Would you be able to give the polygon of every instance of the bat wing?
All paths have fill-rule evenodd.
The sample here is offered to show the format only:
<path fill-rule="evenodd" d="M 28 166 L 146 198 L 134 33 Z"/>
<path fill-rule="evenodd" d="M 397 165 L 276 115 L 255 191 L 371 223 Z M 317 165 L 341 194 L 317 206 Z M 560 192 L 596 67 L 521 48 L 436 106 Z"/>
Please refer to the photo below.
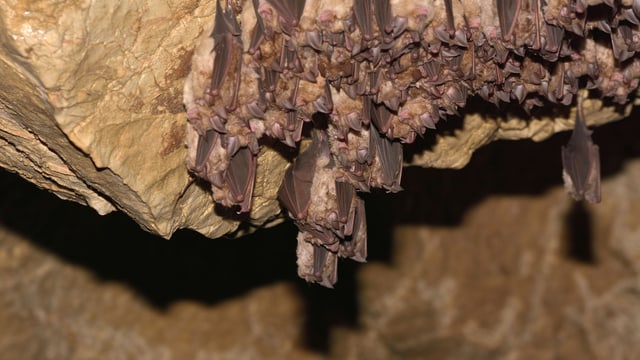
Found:
<path fill-rule="evenodd" d="M 306 217 L 306 213 L 310 202 L 312 181 L 307 181 L 296 175 L 294 166 L 290 166 L 285 173 L 284 178 L 278 193 L 278 197 L 282 204 L 289 212 L 294 219 L 302 219 Z"/>
<path fill-rule="evenodd" d="M 355 215 L 354 220 L 354 228 L 352 236 L 352 241 L 354 244 L 354 255 L 350 257 L 355 261 L 362 262 L 366 262 L 367 254 L 367 244 L 368 240 L 367 235 L 367 225 L 365 207 L 365 203 L 361 198 L 357 198 L 357 202 Z"/>
<path fill-rule="evenodd" d="M 402 189 L 400 185 L 403 161 L 403 152 L 402 145 L 398 142 L 393 142 L 387 138 L 379 134 L 373 127 L 370 131 L 370 148 L 375 148 L 376 153 L 376 157 L 380 163 L 381 167 L 380 182 L 386 189 L 392 192 L 402 191 Z"/>
<path fill-rule="evenodd" d="M 390 128 L 391 124 L 391 113 L 389 109 L 384 105 L 373 105 L 373 108 L 371 112 L 371 120 L 377 129 L 383 134 L 387 133 Z"/>
<path fill-rule="evenodd" d="M 335 181 L 336 191 L 336 195 L 338 206 L 337 210 L 339 221 L 343 223 L 347 222 L 350 212 L 351 212 L 352 202 L 355 195 L 355 188 L 350 184 L 345 182 L 341 182 Z"/>
<path fill-rule="evenodd" d="M 328 146 L 325 135 L 318 131 L 312 132 L 312 143 L 309 148 L 299 155 L 291 166 L 287 169 L 281 186 L 278 193 L 278 197 L 284 206 L 291 214 L 294 219 L 303 219 L 306 215 L 307 210 L 311 200 L 311 188 L 314 177 L 317 158 L 328 152 Z"/>
<path fill-rule="evenodd" d="M 392 13 L 390 4 L 390 0 L 374 0 L 375 15 L 377 23 L 381 33 L 386 32 L 387 34 L 391 33 L 393 29 L 392 24 Z"/>
<path fill-rule="evenodd" d="M 600 166 L 599 149 L 597 145 L 592 145 L 591 150 L 591 156 L 593 159 L 593 163 L 589 174 L 588 183 L 591 185 L 585 193 L 586 200 L 592 203 L 599 203 L 601 200 L 601 194 L 600 185 L 601 177 Z"/>
<path fill-rule="evenodd" d="M 455 28 L 453 11 L 452 0 L 444 0 L 447 19 L 447 29 L 449 32 L 452 37 L 456 29 Z"/>
<path fill-rule="evenodd" d="M 229 7 L 226 12 L 223 11 L 219 0 L 217 0 L 216 7 L 216 14 L 214 22 L 214 27 L 211 36 L 214 40 L 214 50 L 216 54 L 214 60 L 210 91 L 214 92 L 220 89 L 223 81 L 226 76 L 233 61 L 233 37 L 239 37 L 240 33 L 240 27 L 236 19 L 232 8 Z"/>
<path fill-rule="evenodd" d="M 277 11 L 281 18 L 284 22 L 283 31 L 290 33 L 292 32 L 291 29 L 297 25 L 303 12 L 306 0 L 267 0 L 268 3 Z"/>
<path fill-rule="evenodd" d="M 255 180 L 256 170 L 256 157 L 247 147 L 243 147 L 231 158 L 226 173 L 225 179 L 233 201 L 241 206 L 240 212 L 246 212 L 250 210 L 251 206 L 253 189 Z"/>
<path fill-rule="evenodd" d="M 599 149 L 597 145 L 593 144 L 591 137 L 591 131 L 589 131 L 584 122 L 581 100 L 579 100 L 578 109 L 578 115 L 576 119 L 574 130 L 567 146 L 562 147 L 563 178 L 567 191 L 574 199 L 579 200 L 585 199 L 589 202 L 596 203 L 600 202 L 600 166 Z"/>
<path fill-rule="evenodd" d="M 322 246 L 313 244 L 307 241 L 308 233 L 301 231 L 298 235 L 298 243 L 296 252 L 298 257 L 298 275 L 302 278 L 309 282 L 316 282 L 331 289 L 337 280 L 337 255 Z"/>
<path fill-rule="evenodd" d="M 366 262 L 367 252 L 367 228 L 365 208 L 364 201 L 361 199 L 356 197 L 355 205 L 352 212 L 352 230 L 351 237 L 344 240 L 341 244 L 339 251 L 339 255 L 342 257 L 348 257 L 359 262 Z"/>
<path fill-rule="evenodd" d="M 218 139 L 220 134 L 214 130 L 211 129 L 206 131 L 204 135 L 199 135 L 196 151 L 195 170 L 198 172 L 202 171 L 202 170 Z"/>
<path fill-rule="evenodd" d="M 496 0 L 496 3 L 498 11 L 498 15 L 501 31 L 503 37 L 507 42 L 511 37 L 511 35 L 515 27 L 521 4 L 521 0 Z"/>
<path fill-rule="evenodd" d="M 253 33 L 249 48 L 250 53 L 256 52 L 258 48 L 263 40 L 265 36 L 265 28 L 263 20 L 258 11 L 259 7 L 259 0 L 254 0 L 252 1 L 256 17 L 256 24 Z"/>
<path fill-rule="evenodd" d="M 337 255 L 320 246 L 314 245 L 313 264 L 313 281 L 319 282 L 319 284 L 328 288 L 333 288 L 333 286 L 337 281 Z"/>
<path fill-rule="evenodd" d="M 353 7 L 355 17 L 358 25 L 362 34 L 365 39 L 372 39 L 374 35 L 373 34 L 373 28 L 371 19 L 372 9 L 372 4 L 370 0 L 354 0 Z"/>

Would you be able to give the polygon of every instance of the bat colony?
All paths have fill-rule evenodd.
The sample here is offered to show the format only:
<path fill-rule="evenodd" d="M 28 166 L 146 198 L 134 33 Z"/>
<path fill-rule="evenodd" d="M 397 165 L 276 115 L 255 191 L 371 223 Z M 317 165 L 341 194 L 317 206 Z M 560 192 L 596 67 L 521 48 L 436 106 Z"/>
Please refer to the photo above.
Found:
<path fill-rule="evenodd" d="M 517 102 L 527 111 L 546 103 L 570 105 L 580 88 L 592 89 L 618 103 L 625 103 L 640 79 L 640 62 L 636 53 L 640 48 L 640 0 L 627 1 L 605 0 L 599 4 L 582 0 L 437 0 L 433 1 L 369 0 L 227 0 L 224 4 L 217 0 L 213 30 L 201 37 L 195 47 L 191 73 L 185 83 L 184 100 L 188 115 L 187 138 L 189 171 L 210 183 L 216 203 L 237 207 L 239 212 L 250 212 L 260 141 L 265 136 L 295 148 L 303 136 L 303 127 L 310 128 L 311 144 L 299 154 L 287 171 L 279 191 L 279 200 L 300 229 L 297 251 L 300 277 L 330 287 L 337 281 L 337 257 L 365 261 L 367 253 L 365 206 L 357 193 L 380 187 L 390 192 L 399 192 L 403 158 L 402 143 L 410 143 L 450 115 L 457 115 L 469 96 L 478 96 L 499 106 L 503 102 Z M 562 149 L 565 185 L 573 198 L 599 202 L 599 156 L 580 111 L 570 143 Z"/>

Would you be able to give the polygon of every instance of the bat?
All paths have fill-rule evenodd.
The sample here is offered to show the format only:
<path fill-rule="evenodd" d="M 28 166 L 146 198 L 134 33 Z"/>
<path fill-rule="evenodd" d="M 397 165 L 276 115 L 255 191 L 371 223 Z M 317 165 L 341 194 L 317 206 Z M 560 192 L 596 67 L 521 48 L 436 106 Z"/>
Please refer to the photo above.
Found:
<path fill-rule="evenodd" d="M 592 203 L 599 203 L 601 199 L 600 190 L 600 166 L 599 149 L 597 145 L 593 144 L 591 137 L 591 131 L 587 128 L 585 123 L 582 105 L 583 100 L 580 96 L 578 100 L 577 115 L 572 135 L 567 145 L 562 147 L 561 151 L 563 167 L 563 178 L 566 191 L 576 200 L 586 200 Z"/>
<path fill-rule="evenodd" d="M 547 60 L 552 61 L 556 61 L 561 48 L 564 37 L 565 32 L 564 28 L 548 24 L 546 24 L 547 36 L 546 40 L 545 50 L 554 55 L 547 58 Z"/>
<path fill-rule="evenodd" d="M 313 273 L 314 279 L 319 284 L 328 288 L 333 288 L 333 286 L 337 281 L 337 256 L 333 253 L 321 246 L 314 245 Z"/>
<path fill-rule="evenodd" d="M 617 31 L 611 33 L 611 40 L 612 48 L 614 56 L 618 61 L 622 62 L 628 59 L 634 55 L 636 51 L 630 51 L 628 44 L 633 42 L 633 36 L 631 30 L 628 26 L 624 25 L 620 25 L 616 30 Z"/>
<path fill-rule="evenodd" d="M 354 0 L 353 9 L 356 21 L 359 27 L 362 34 L 364 40 L 368 41 L 374 38 L 372 22 L 370 16 L 372 12 L 372 4 L 370 0 Z"/>
<path fill-rule="evenodd" d="M 291 35 L 293 32 L 293 28 L 297 26 L 304 9 L 305 4 L 307 0 L 266 0 L 278 13 L 281 19 L 280 24 L 282 29 L 286 34 Z"/>
<path fill-rule="evenodd" d="M 328 288 L 332 288 L 337 281 L 337 255 L 322 246 L 313 244 L 306 240 L 307 233 L 301 232 L 298 237 L 297 253 L 298 257 L 298 275 L 302 278 L 309 282 L 316 282 Z"/>
<path fill-rule="evenodd" d="M 252 0 L 253 5 L 256 17 L 256 24 L 252 36 L 248 51 L 251 55 L 255 54 L 263 40 L 265 39 L 266 33 L 264 23 L 262 18 L 259 12 L 259 0 Z"/>
<path fill-rule="evenodd" d="M 224 13 L 219 0 L 216 1 L 216 12 L 213 29 L 211 35 L 214 40 L 214 49 L 216 56 L 214 60 L 210 91 L 214 95 L 218 93 L 227 74 L 228 74 L 233 58 L 233 37 L 239 37 L 241 32 L 240 27 L 235 18 L 235 15 L 231 7 Z"/>
<path fill-rule="evenodd" d="M 284 178 L 278 192 L 278 197 L 283 206 L 288 210 L 290 215 L 293 219 L 300 220 L 306 218 L 307 212 L 311 199 L 311 188 L 313 181 L 316 168 L 316 162 L 319 156 L 329 156 L 329 147 L 326 134 L 319 130 L 312 130 L 312 142 L 308 148 L 298 156 L 292 165 L 286 170 Z"/>
<path fill-rule="evenodd" d="M 348 221 L 351 210 L 352 204 L 353 199 L 355 195 L 355 188 L 350 183 L 335 181 L 336 190 L 336 194 L 338 207 L 337 211 L 338 215 L 338 219 L 341 223 L 345 223 Z M 345 235 L 350 235 L 350 233 L 348 234 L 345 233 Z"/>
<path fill-rule="evenodd" d="M 207 160 L 209 156 L 215 145 L 217 140 L 218 142 L 219 134 L 216 130 L 211 129 L 206 131 L 205 135 L 199 135 L 198 140 L 196 151 L 195 171 L 199 173 L 203 171 Z"/>
<path fill-rule="evenodd" d="M 355 205 L 352 210 L 351 220 L 353 224 L 347 225 L 352 227 L 351 237 L 344 240 L 340 245 L 338 254 L 342 257 L 348 257 L 359 262 L 366 262 L 367 252 L 367 229 L 366 216 L 364 202 L 361 198 L 355 197 Z"/>
<path fill-rule="evenodd" d="M 453 7 L 452 0 L 444 0 L 445 7 L 447 18 L 447 29 L 449 33 L 449 36 L 452 38 L 455 32 L 455 25 L 454 20 Z"/>
<path fill-rule="evenodd" d="M 381 33 L 385 33 L 389 34 L 393 31 L 391 5 L 389 0 L 374 0 L 375 15 L 377 23 Z"/>
<path fill-rule="evenodd" d="M 389 109 L 385 105 L 381 105 L 373 104 L 371 115 L 371 121 L 375 126 L 381 133 L 386 134 L 389 130 L 392 124 L 391 117 L 391 113 Z M 376 130 L 372 129 L 372 132 Z"/>
<path fill-rule="evenodd" d="M 325 94 L 317 98 L 313 103 L 316 109 L 320 112 L 327 114 L 331 113 L 333 110 L 333 101 L 328 81 L 325 81 Z"/>
<path fill-rule="evenodd" d="M 236 152 L 231 158 L 225 174 L 225 181 L 228 187 L 231 198 L 233 203 L 240 205 L 240 209 L 239 213 L 248 212 L 251 207 L 252 197 L 256 173 L 257 160 L 255 155 L 247 147 L 243 147 Z"/>
<path fill-rule="evenodd" d="M 496 0 L 497 7 L 498 11 L 498 18 L 503 38 L 505 41 L 509 41 L 510 39 L 516 24 L 521 5 L 521 0 Z"/>
<path fill-rule="evenodd" d="M 397 192 L 402 190 L 400 184 L 402 172 L 403 158 L 403 151 L 402 146 L 399 142 L 390 140 L 386 137 L 382 136 L 373 126 L 370 130 L 370 149 L 375 149 L 375 155 L 377 160 L 380 164 L 380 168 L 381 168 L 378 181 L 386 190 L 393 192 Z"/>

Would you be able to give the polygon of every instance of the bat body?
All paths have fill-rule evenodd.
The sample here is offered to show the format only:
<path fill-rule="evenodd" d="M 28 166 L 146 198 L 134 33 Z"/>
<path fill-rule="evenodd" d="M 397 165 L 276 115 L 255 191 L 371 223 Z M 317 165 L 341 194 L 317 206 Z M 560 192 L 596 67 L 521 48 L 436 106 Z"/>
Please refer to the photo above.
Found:
<path fill-rule="evenodd" d="M 290 167 L 286 170 L 284 178 L 278 193 L 278 197 L 293 219 L 304 219 L 307 215 L 307 211 L 311 201 L 311 189 L 316 171 L 316 164 L 319 156 L 328 156 L 328 147 L 326 134 L 316 130 L 312 134 L 312 143 L 305 151 L 301 153 Z"/>
<path fill-rule="evenodd" d="M 591 132 L 586 126 L 582 106 L 582 99 L 579 99 L 578 106 L 577 115 L 573 132 L 567 145 L 562 148 L 563 177 L 566 191 L 576 200 L 586 200 L 592 203 L 597 203 L 601 201 L 600 192 L 600 166 L 599 149 L 597 145 L 593 144 L 591 137 Z"/>
<path fill-rule="evenodd" d="M 516 24 L 522 0 L 496 0 L 498 9 L 498 15 L 502 36 L 505 41 L 510 41 L 512 35 Z"/>

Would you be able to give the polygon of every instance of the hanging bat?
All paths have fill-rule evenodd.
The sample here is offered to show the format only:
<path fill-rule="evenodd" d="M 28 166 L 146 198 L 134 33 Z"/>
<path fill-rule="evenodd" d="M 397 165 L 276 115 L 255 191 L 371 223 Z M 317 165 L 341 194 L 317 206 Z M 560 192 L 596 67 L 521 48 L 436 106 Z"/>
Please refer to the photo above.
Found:
<path fill-rule="evenodd" d="M 359 262 L 366 262 L 367 252 L 367 229 L 366 216 L 364 202 L 361 198 L 356 197 L 349 224 L 350 230 L 349 234 L 344 235 L 350 235 L 350 238 L 345 238 L 340 244 L 339 252 L 338 253 L 340 257 L 348 257 Z"/>
<path fill-rule="evenodd" d="M 401 181 L 403 161 L 403 151 L 402 146 L 399 142 L 390 140 L 385 136 L 381 135 L 375 127 L 370 127 L 370 149 L 375 149 L 375 156 L 376 160 L 380 165 L 380 173 L 376 175 L 377 179 L 372 179 L 382 187 L 391 192 L 397 192 L 403 190 L 400 185 Z"/>
<path fill-rule="evenodd" d="M 286 170 L 284 178 L 278 193 L 278 197 L 281 202 L 288 211 L 293 219 L 302 219 L 306 217 L 308 208 L 311 201 L 311 188 L 316 170 L 316 162 L 319 156 L 329 156 L 329 146 L 327 142 L 327 135 L 323 131 L 317 130 L 312 130 L 312 142 L 308 149 L 301 153 L 290 167 Z"/>
<path fill-rule="evenodd" d="M 285 33 L 289 35 L 293 34 L 293 30 L 298 24 L 303 12 L 305 6 L 306 0 L 267 0 L 268 3 L 277 11 L 280 16 L 280 22 L 281 28 Z"/>
<path fill-rule="evenodd" d="M 229 8 L 227 11 L 223 11 L 219 0 L 216 1 L 216 15 L 212 32 L 210 36 L 214 39 L 214 52 L 216 52 L 216 56 L 214 60 L 211 83 L 209 91 L 213 94 L 217 94 L 220 90 L 233 62 L 234 37 L 239 37 L 241 32 L 239 24 L 236 20 L 233 10 Z"/>
<path fill-rule="evenodd" d="M 247 147 L 243 147 L 232 156 L 225 174 L 225 181 L 228 187 L 231 203 L 240 205 L 239 214 L 250 211 L 252 203 L 252 197 L 256 174 L 257 158 Z"/>
<path fill-rule="evenodd" d="M 520 9 L 522 0 L 496 0 L 498 11 L 498 15 L 502 36 L 505 41 L 510 41 L 516 24 Z"/>
<path fill-rule="evenodd" d="M 601 199 L 600 192 L 600 166 L 599 149 L 597 145 L 593 144 L 591 137 L 591 131 L 587 128 L 585 123 L 582 105 L 583 100 L 580 96 L 578 99 L 577 116 L 574 127 L 574 130 L 567 145 L 562 147 L 563 178 L 566 191 L 576 200 L 586 200 L 592 203 L 599 203 Z"/>
<path fill-rule="evenodd" d="M 373 24 L 371 20 L 371 14 L 373 13 L 372 4 L 369 0 L 354 0 L 353 8 L 356 21 L 359 27 L 364 40 L 368 41 L 374 38 Z"/>
<path fill-rule="evenodd" d="M 307 241 L 308 234 L 301 232 L 298 236 L 298 242 L 296 251 L 298 259 L 297 263 L 298 267 L 298 275 L 302 278 L 309 282 L 314 282 L 331 289 L 337 280 L 337 254 L 326 249 L 325 247 L 313 244 Z"/>

